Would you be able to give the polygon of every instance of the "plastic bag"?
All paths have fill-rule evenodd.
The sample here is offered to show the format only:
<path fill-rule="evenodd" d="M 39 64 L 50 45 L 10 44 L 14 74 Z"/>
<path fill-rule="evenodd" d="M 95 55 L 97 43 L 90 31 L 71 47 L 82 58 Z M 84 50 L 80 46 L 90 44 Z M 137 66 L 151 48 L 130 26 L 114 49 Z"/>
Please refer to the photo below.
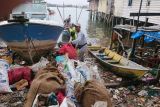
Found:
<path fill-rule="evenodd" d="M 69 99 L 65 97 L 61 105 L 59 106 L 62 107 L 76 107 L 76 105 Z"/>
<path fill-rule="evenodd" d="M 93 80 L 94 79 L 102 83 L 103 83 L 103 81 L 100 77 L 98 70 L 98 67 L 96 66 L 92 67 L 90 67 L 90 79 Z"/>
<path fill-rule="evenodd" d="M 48 59 L 47 59 L 43 57 L 41 57 L 40 61 L 37 63 L 31 66 L 31 68 L 34 72 L 39 70 L 45 67 L 46 67 L 49 62 Z"/>
<path fill-rule="evenodd" d="M 94 107 L 108 107 L 108 106 L 107 102 L 102 101 L 98 101 L 93 105 L 91 106 Z"/>
<path fill-rule="evenodd" d="M 9 64 L 4 60 L 0 60 L 0 93 L 3 93 L 12 92 L 9 86 L 8 72 L 9 68 Z"/>

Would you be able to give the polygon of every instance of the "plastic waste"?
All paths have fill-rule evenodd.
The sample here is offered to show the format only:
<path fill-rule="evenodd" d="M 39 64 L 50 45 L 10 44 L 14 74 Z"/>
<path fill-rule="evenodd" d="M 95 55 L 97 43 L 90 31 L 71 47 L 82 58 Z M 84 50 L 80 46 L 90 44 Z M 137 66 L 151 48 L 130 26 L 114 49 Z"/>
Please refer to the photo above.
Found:
<path fill-rule="evenodd" d="M 59 106 L 62 107 L 76 107 L 76 105 L 69 99 L 65 97 L 61 105 Z"/>
<path fill-rule="evenodd" d="M 148 93 L 148 96 L 156 96 L 156 97 L 160 96 L 160 88 L 158 87 L 159 88 L 156 87 L 152 87 L 154 88 L 149 88 L 147 89 Z"/>
<path fill-rule="evenodd" d="M 77 68 L 77 71 L 80 72 L 80 73 L 85 81 L 88 80 L 87 75 L 86 71 L 87 73 L 88 71 L 88 70 L 86 66 L 81 66 Z"/>
<path fill-rule="evenodd" d="M 35 72 L 39 71 L 41 69 L 46 67 L 49 62 L 48 59 L 44 58 L 45 57 L 41 57 L 40 61 L 37 63 L 31 66 L 31 69 Z"/>
<path fill-rule="evenodd" d="M 48 101 L 53 105 L 57 105 L 58 103 L 56 99 L 58 98 L 56 97 L 55 93 L 52 92 L 49 96 L 49 97 Z"/>
<path fill-rule="evenodd" d="M 102 79 L 101 79 L 98 71 L 98 67 L 97 66 L 94 66 L 90 67 L 91 71 L 90 70 L 91 79 L 95 79 L 98 80 L 98 81 L 103 83 Z"/>
<path fill-rule="evenodd" d="M 98 101 L 93 105 L 91 106 L 93 107 L 108 107 L 108 103 L 103 101 Z"/>
<path fill-rule="evenodd" d="M 0 38 L 0 47 L 7 48 L 7 44 L 2 40 Z"/>
<path fill-rule="evenodd" d="M 7 61 L 3 59 L 0 59 L 0 68 L 5 68 L 7 71 L 8 73 L 8 71 L 10 68 L 10 67 Z"/>
<path fill-rule="evenodd" d="M 57 56 L 56 59 L 55 59 L 58 64 L 61 63 L 62 63 L 66 60 L 65 57 L 66 56 Z"/>
<path fill-rule="evenodd" d="M 45 95 L 45 97 L 44 101 L 47 97 L 47 101 L 44 103 L 48 103 L 50 105 L 44 107 L 59 107 L 59 103 L 57 102 L 56 97 L 54 93 L 49 93 L 51 94 Z M 39 104 L 38 106 L 39 101 L 37 100 L 39 100 L 39 96 L 44 96 L 40 94 L 37 94 L 35 99 L 34 100 L 32 107 L 39 107 Z"/>
<path fill-rule="evenodd" d="M 147 96 L 148 94 L 149 93 L 145 90 L 141 90 L 138 94 L 140 96 Z"/>
<path fill-rule="evenodd" d="M 4 60 L 0 59 L 0 93 L 3 93 L 12 92 L 9 86 L 8 72 L 9 68 L 9 64 Z"/>

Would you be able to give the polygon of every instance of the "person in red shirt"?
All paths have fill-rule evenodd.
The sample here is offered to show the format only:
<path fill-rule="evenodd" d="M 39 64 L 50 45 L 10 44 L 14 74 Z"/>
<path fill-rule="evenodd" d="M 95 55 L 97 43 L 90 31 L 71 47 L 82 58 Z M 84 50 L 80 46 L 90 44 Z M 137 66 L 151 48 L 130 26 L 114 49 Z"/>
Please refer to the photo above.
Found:
<path fill-rule="evenodd" d="M 60 49 L 58 50 L 57 54 L 64 55 L 64 54 L 68 54 L 68 57 L 71 59 L 77 59 L 78 58 L 76 49 L 75 49 L 71 43 L 59 43 L 59 45 Z"/>

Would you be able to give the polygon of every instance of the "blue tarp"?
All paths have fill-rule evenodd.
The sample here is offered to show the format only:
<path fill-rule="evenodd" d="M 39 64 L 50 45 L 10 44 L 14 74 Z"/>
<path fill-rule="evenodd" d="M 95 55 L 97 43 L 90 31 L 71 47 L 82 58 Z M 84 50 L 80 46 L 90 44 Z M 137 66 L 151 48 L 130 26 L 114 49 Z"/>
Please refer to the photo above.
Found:
<path fill-rule="evenodd" d="M 136 31 L 138 32 L 134 32 L 131 37 L 131 38 L 135 39 L 139 39 L 141 36 L 145 35 L 144 41 L 147 43 L 154 41 L 156 41 L 160 42 L 160 32 L 155 32 L 141 31 Z"/>

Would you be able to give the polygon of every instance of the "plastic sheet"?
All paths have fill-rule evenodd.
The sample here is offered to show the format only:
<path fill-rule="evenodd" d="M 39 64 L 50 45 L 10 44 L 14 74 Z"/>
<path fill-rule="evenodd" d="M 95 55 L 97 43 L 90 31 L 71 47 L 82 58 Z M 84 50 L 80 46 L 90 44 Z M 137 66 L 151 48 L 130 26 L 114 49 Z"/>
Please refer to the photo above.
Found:
<path fill-rule="evenodd" d="M 0 60 L 0 93 L 3 93 L 12 92 L 9 86 L 8 72 L 9 68 L 9 64 L 4 60 Z"/>

